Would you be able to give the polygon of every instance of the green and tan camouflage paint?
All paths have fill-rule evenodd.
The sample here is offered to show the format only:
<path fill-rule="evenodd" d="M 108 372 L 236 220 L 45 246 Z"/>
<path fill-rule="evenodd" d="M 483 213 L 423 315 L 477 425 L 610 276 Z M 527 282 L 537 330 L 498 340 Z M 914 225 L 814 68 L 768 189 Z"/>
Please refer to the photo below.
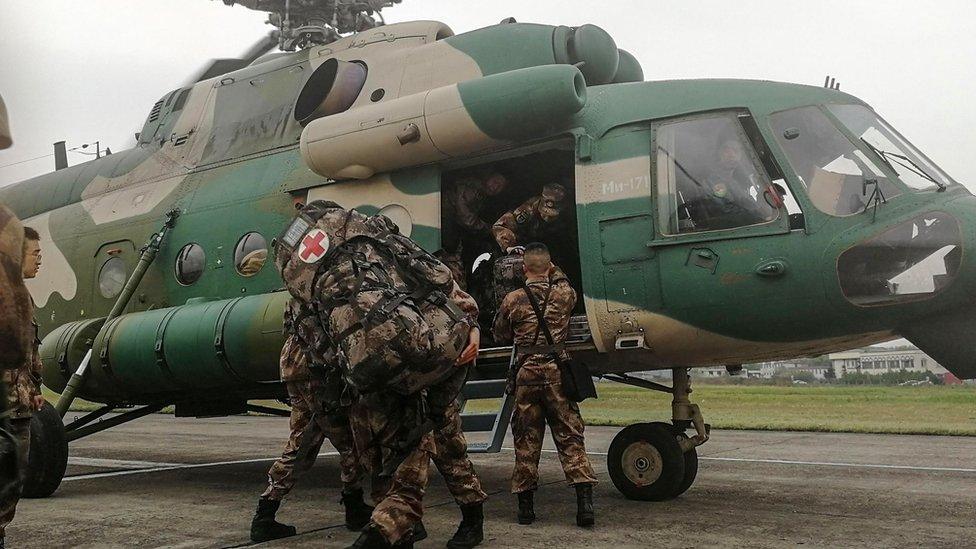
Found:
<path fill-rule="evenodd" d="M 789 165 L 772 138 L 765 117 L 772 112 L 801 105 L 861 102 L 839 91 L 770 82 L 711 80 L 604 84 L 588 82 L 586 106 L 579 113 L 520 141 L 516 122 L 501 124 L 470 82 L 507 71 L 557 63 L 560 55 L 554 39 L 566 28 L 528 24 L 496 25 L 456 36 L 437 22 L 415 22 L 377 28 L 328 45 L 272 59 L 165 95 L 144 126 L 139 147 L 0 189 L 0 198 L 42 233 L 46 264 L 32 286 L 44 334 L 65 323 L 104 316 L 113 303 L 97 290 L 97 273 L 110 250 L 124 259 L 131 273 L 139 248 L 174 206 L 183 213 L 127 310 L 131 312 L 181 305 L 191 298 L 222 299 L 270 293 L 283 285 L 269 264 L 253 277 L 242 277 L 234 270 L 234 247 L 243 234 L 257 230 L 270 242 L 293 214 L 293 196 L 330 199 L 368 211 L 383 211 L 410 225 L 408 232 L 430 250 L 440 246 L 440 171 L 474 163 L 481 152 L 445 164 L 407 165 L 360 180 L 331 182 L 308 169 L 297 148 L 302 129 L 292 115 L 293 104 L 310 73 L 329 57 L 367 64 L 367 85 L 351 110 L 373 104 L 369 95 L 382 87 L 384 102 L 438 88 L 455 89 L 466 114 L 455 139 L 489 138 L 493 155 L 518 154 L 521 147 L 570 138 L 576 143 L 576 199 L 584 300 L 599 359 L 590 363 L 596 371 L 724 364 L 816 354 L 896 337 L 903 324 L 969 303 L 976 287 L 973 260 L 965 253 L 960 277 L 949 289 L 928 300 L 879 308 L 854 307 L 842 297 L 835 272 L 836 257 L 846 248 L 922 211 L 945 210 L 961 220 L 966 244 L 974 239 L 973 197 L 958 185 L 943 193 L 905 193 L 879 209 L 876 217 L 829 218 L 812 206 L 792 173 L 786 177 L 806 215 L 806 230 L 790 231 L 784 215 L 775 223 L 709 235 L 664 236 L 658 231 L 651 148 L 654 122 L 705 111 L 747 110 L 755 117 L 780 166 Z M 173 276 L 178 250 L 192 241 L 206 250 L 206 271 L 197 283 L 182 287 Z M 715 273 L 685 265 L 691 249 L 707 247 L 722 258 Z M 755 265 L 773 257 L 788 263 L 788 275 L 774 281 L 755 276 Z M 643 330 L 646 349 L 614 350 L 616 338 Z"/>

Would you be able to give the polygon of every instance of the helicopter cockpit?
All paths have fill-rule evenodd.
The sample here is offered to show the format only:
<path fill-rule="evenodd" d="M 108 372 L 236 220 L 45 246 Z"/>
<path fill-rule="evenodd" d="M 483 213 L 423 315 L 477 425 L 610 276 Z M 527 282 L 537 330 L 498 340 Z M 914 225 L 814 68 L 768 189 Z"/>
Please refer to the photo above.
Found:
<path fill-rule="evenodd" d="M 898 177 L 908 191 L 934 189 L 944 190 L 952 183 L 951 179 L 868 108 L 858 105 L 831 105 L 827 107 L 808 106 L 776 113 L 770 117 L 774 133 L 814 205 L 821 211 L 833 216 L 855 215 L 878 203 L 883 203 L 903 193 L 903 188 L 894 182 L 890 176 Z"/>

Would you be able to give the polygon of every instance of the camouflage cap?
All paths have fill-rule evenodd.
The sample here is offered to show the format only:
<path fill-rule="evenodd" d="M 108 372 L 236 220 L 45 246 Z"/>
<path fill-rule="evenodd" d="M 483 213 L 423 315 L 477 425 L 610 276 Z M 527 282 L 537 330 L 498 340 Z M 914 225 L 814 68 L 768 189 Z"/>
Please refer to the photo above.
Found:
<path fill-rule="evenodd" d="M 542 191 L 538 208 L 541 213 L 550 216 L 558 216 L 562 208 L 562 204 L 566 197 L 566 188 L 559 184 L 546 184 Z"/>
<path fill-rule="evenodd" d="M 12 139 L 9 127 L 7 111 L 1 95 L 0 97 L 0 149 L 4 149 L 10 147 L 12 144 Z"/>

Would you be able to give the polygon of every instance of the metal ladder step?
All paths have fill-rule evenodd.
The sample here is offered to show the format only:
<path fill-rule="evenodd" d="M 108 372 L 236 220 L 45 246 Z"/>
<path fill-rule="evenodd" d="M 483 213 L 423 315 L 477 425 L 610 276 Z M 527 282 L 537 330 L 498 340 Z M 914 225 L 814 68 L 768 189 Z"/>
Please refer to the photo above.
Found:
<path fill-rule="evenodd" d="M 461 392 L 462 428 L 464 432 L 490 432 L 489 442 L 468 444 L 468 453 L 496 453 L 500 451 L 511 418 L 514 402 L 512 396 L 505 393 L 507 380 L 497 379 L 471 380 L 465 384 Z M 479 369 L 484 366 L 505 366 L 506 372 L 514 357 L 514 348 L 487 349 L 484 358 L 479 358 Z M 503 399 L 497 412 L 481 413 L 463 413 L 468 400 L 494 399 Z M 507 351 L 507 355 L 498 351 Z"/>

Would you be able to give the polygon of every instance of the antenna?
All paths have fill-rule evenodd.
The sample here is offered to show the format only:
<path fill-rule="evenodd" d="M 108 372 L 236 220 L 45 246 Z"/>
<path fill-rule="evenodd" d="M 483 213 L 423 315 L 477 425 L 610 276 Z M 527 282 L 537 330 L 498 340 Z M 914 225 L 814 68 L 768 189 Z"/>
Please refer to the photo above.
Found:
<path fill-rule="evenodd" d="M 840 84 L 834 78 L 829 75 L 826 75 L 823 87 L 829 89 L 836 90 L 840 91 Z"/>

